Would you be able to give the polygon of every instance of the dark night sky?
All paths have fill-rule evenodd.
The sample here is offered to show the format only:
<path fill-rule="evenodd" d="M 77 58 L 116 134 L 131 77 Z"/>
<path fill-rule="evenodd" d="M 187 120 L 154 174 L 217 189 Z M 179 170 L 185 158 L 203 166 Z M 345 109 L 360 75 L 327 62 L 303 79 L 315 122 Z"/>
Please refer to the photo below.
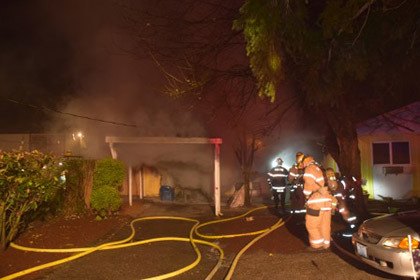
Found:
<path fill-rule="evenodd" d="M 133 115 L 145 100 L 160 99 L 154 92 L 158 83 L 158 75 L 149 62 L 141 61 L 134 61 L 130 56 L 124 55 L 114 42 L 124 36 L 117 28 L 118 13 L 111 1 L 3 1 L 0 17 L 0 31 L 1 41 L 0 48 L 1 114 L 0 132 L 32 132 L 47 131 L 53 128 L 51 123 L 44 123 L 45 117 L 65 119 L 66 125 L 72 126 L 74 121 L 81 121 L 74 118 L 49 112 L 45 114 L 40 110 L 5 100 L 4 98 L 10 98 L 25 104 L 31 104 L 37 107 L 45 107 L 90 117 L 124 123 L 134 123 L 127 112 Z M 119 101 L 112 104 L 102 101 L 115 99 Z M 163 100 L 159 100 L 160 105 L 166 104 Z"/>
<path fill-rule="evenodd" d="M 119 45 L 130 41 L 129 37 L 120 28 L 120 14 L 112 0 L 79 0 L 65 1 L 43 0 L 32 1 L 26 0 L 7 0 L 0 2 L 0 133 L 72 132 L 81 129 L 102 143 L 105 135 L 115 135 L 221 137 L 222 132 L 213 135 L 198 116 L 193 116 L 173 101 L 159 94 L 158 90 L 162 85 L 161 74 L 151 61 L 137 60 L 121 51 Z M 292 159 L 297 148 L 289 143 L 299 144 L 298 139 L 310 139 L 314 136 L 310 132 L 304 137 L 300 134 L 291 139 L 281 138 L 274 141 L 288 145 L 288 150 L 283 150 L 282 155 Z M 136 127 L 123 126 L 40 110 L 43 107 L 96 119 L 135 125 Z M 261 158 L 260 167 L 264 169 L 267 162 L 279 149 L 275 146 L 268 149 L 270 156 Z M 224 147 L 231 147 L 232 143 L 225 142 Z M 18 104 L 6 100 L 12 99 L 22 103 Z"/>
<path fill-rule="evenodd" d="M 42 105 L 53 105 L 58 99 L 53 97 L 53 92 L 62 92 L 68 88 L 72 80 L 69 74 L 70 45 L 67 39 L 57 30 L 55 25 L 48 23 L 46 11 L 28 4 L 29 1 L 3 1 L 0 11 L 0 34 L 1 38 L 0 45 L 0 93 L 2 98 L 0 102 L 1 109 L 0 128 L 2 132 L 16 132 L 37 129 L 38 125 L 36 122 L 27 122 L 28 119 L 33 120 L 40 119 L 44 117 L 41 111 L 6 101 L 4 98 L 13 98 L 20 101 Z M 52 75 L 56 78 L 51 79 Z"/>
<path fill-rule="evenodd" d="M 120 12 L 112 1 L 99 0 L 95 1 L 62 1 L 41 0 L 37 1 L 3 1 L 0 11 L 0 133 L 72 133 L 80 130 L 84 131 L 91 143 L 99 143 L 90 146 L 91 153 L 110 152 L 105 146 L 104 139 L 105 135 L 132 136 L 209 136 L 207 131 L 197 117 L 179 107 L 176 102 L 159 93 L 158 89 L 162 86 L 161 75 L 151 61 L 135 59 L 123 52 L 121 47 L 129 38 L 120 27 Z M 77 117 L 40 109 L 44 107 L 83 117 Z M 20 103 L 10 102 L 9 98 Z"/>

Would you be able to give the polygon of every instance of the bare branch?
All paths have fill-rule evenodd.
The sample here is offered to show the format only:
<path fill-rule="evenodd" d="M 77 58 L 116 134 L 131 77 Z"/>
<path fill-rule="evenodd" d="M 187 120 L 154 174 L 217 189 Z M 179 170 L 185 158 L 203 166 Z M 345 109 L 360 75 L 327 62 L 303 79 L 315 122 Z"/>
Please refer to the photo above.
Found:
<path fill-rule="evenodd" d="M 386 8 L 385 4 L 384 7 L 383 12 L 387 12 L 393 10 L 395 10 L 399 8 L 405 3 L 407 2 L 407 0 L 403 0 L 401 3 L 395 6 L 387 8 Z"/>
<path fill-rule="evenodd" d="M 362 26 L 361 27 L 359 31 L 357 36 L 355 38 L 352 43 L 352 46 L 354 46 L 354 44 L 355 44 L 357 40 L 360 36 L 366 24 L 370 13 L 371 7 L 370 5 L 369 5 L 366 15 L 365 19 Z"/>
<path fill-rule="evenodd" d="M 348 23 L 339 30 L 338 35 L 340 35 L 345 29 L 346 28 L 356 19 L 367 9 L 369 9 L 371 5 L 375 2 L 375 0 L 371 0 L 367 2 L 358 10 L 358 11 L 350 20 Z"/>

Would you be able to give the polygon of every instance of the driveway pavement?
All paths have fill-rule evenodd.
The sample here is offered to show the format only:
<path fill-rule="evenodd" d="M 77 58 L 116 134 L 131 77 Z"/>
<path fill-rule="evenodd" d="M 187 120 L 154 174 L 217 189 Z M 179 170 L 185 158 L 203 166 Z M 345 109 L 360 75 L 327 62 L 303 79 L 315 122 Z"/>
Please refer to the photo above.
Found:
<path fill-rule="evenodd" d="M 356 261 L 334 248 L 330 251 L 313 253 L 305 250 L 307 245 L 303 221 L 301 217 L 292 220 L 285 226 L 276 230 L 257 242 L 241 257 L 231 279 L 342 279 L 397 279 L 397 277 L 371 269 L 363 264 Z M 69 263 L 63 264 L 45 274 L 41 279 L 142 279 L 167 273 L 191 264 L 195 259 L 195 254 L 188 242 L 162 242 L 116 250 L 101 251 Z M 203 221 L 218 219 L 214 215 L 213 209 L 208 205 L 186 205 L 170 203 L 142 202 L 135 202 L 132 207 L 125 206 L 121 214 L 132 216 L 133 218 L 151 216 L 172 216 L 193 217 Z M 252 219 L 244 219 L 227 223 L 220 223 L 205 230 L 213 234 L 247 232 L 268 227 L 277 221 L 279 217 L 270 210 L 264 210 L 252 214 Z M 136 240 L 146 239 L 161 236 L 180 236 L 187 237 L 192 225 L 186 222 L 174 221 L 152 221 L 137 225 Z M 170 279 L 205 279 L 218 260 L 218 254 L 210 247 L 199 245 L 202 255 L 202 259 L 198 265 L 192 269 Z M 222 266 L 212 279 L 224 279 L 233 259 L 240 249 L 255 237 L 242 237 L 238 238 L 214 240 L 225 250 L 226 258 Z M 128 225 L 117 232 L 110 233 L 98 242 L 123 239 L 130 233 Z M 232 217 L 246 212 L 251 209 L 229 209 L 223 206 L 224 217 Z"/>

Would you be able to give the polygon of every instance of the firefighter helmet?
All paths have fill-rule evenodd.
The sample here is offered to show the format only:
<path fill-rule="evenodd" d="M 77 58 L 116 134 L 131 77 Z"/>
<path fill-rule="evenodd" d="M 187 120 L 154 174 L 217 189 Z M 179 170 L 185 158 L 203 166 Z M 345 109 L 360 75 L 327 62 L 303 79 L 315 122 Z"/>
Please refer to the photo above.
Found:
<path fill-rule="evenodd" d="M 296 164 L 300 164 L 303 160 L 304 158 L 304 154 L 301 152 L 297 152 L 296 155 Z"/>
<path fill-rule="evenodd" d="M 335 173 L 333 169 L 331 168 L 327 168 L 325 171 L 325 172 L 327 179 L 332 180 L 336 180 Z"/>
<path fill-rule="evenodd" d="M 310 164 L 315 162 L 314 158 L 312 156 L 308 155 L 304 157 L 302 163 L 303 167 L 307 167 Z"/>
<path fill-rule="evenodd" d="M 276 160 L 276 161 L 278 165 L 282 165 L 283 163 L 283 161 L 279 156 Z"/>

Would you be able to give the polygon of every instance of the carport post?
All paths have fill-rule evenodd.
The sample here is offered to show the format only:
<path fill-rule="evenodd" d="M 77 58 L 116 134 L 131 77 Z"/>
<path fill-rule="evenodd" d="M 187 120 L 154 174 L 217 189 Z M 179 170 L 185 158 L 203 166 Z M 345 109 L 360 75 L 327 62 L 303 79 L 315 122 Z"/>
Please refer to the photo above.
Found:
<path fill-rule="evenodd" d="M 143 199 L 143 167 L 140 167 L 139 178 L 138 176 L 139 180 L 139 198 L 142 199 Z"/>
<path fill-rule="evenodd" d="M 129 185 L 129 205 L 132 206 L 132 166 L 130 165 L 128 170 L 129 174 L 128 183 Z"/>
<path fill-rule="evenodd" d="M 109 145 L 111 153 L 113 159 L 117 159 L 117 152 L 114 146 L 114 143 L 112 142 L 110 142 Z"/>
<path fill-rule="evenodd" d="M 220 145 L 219 143 L 215 143 L 215 152 L 214 171 L 214 181 L 215 185 L 214 189 L 215 207 L 215 215 L 220 217 L 221 213 L 220 196 Z"/>

